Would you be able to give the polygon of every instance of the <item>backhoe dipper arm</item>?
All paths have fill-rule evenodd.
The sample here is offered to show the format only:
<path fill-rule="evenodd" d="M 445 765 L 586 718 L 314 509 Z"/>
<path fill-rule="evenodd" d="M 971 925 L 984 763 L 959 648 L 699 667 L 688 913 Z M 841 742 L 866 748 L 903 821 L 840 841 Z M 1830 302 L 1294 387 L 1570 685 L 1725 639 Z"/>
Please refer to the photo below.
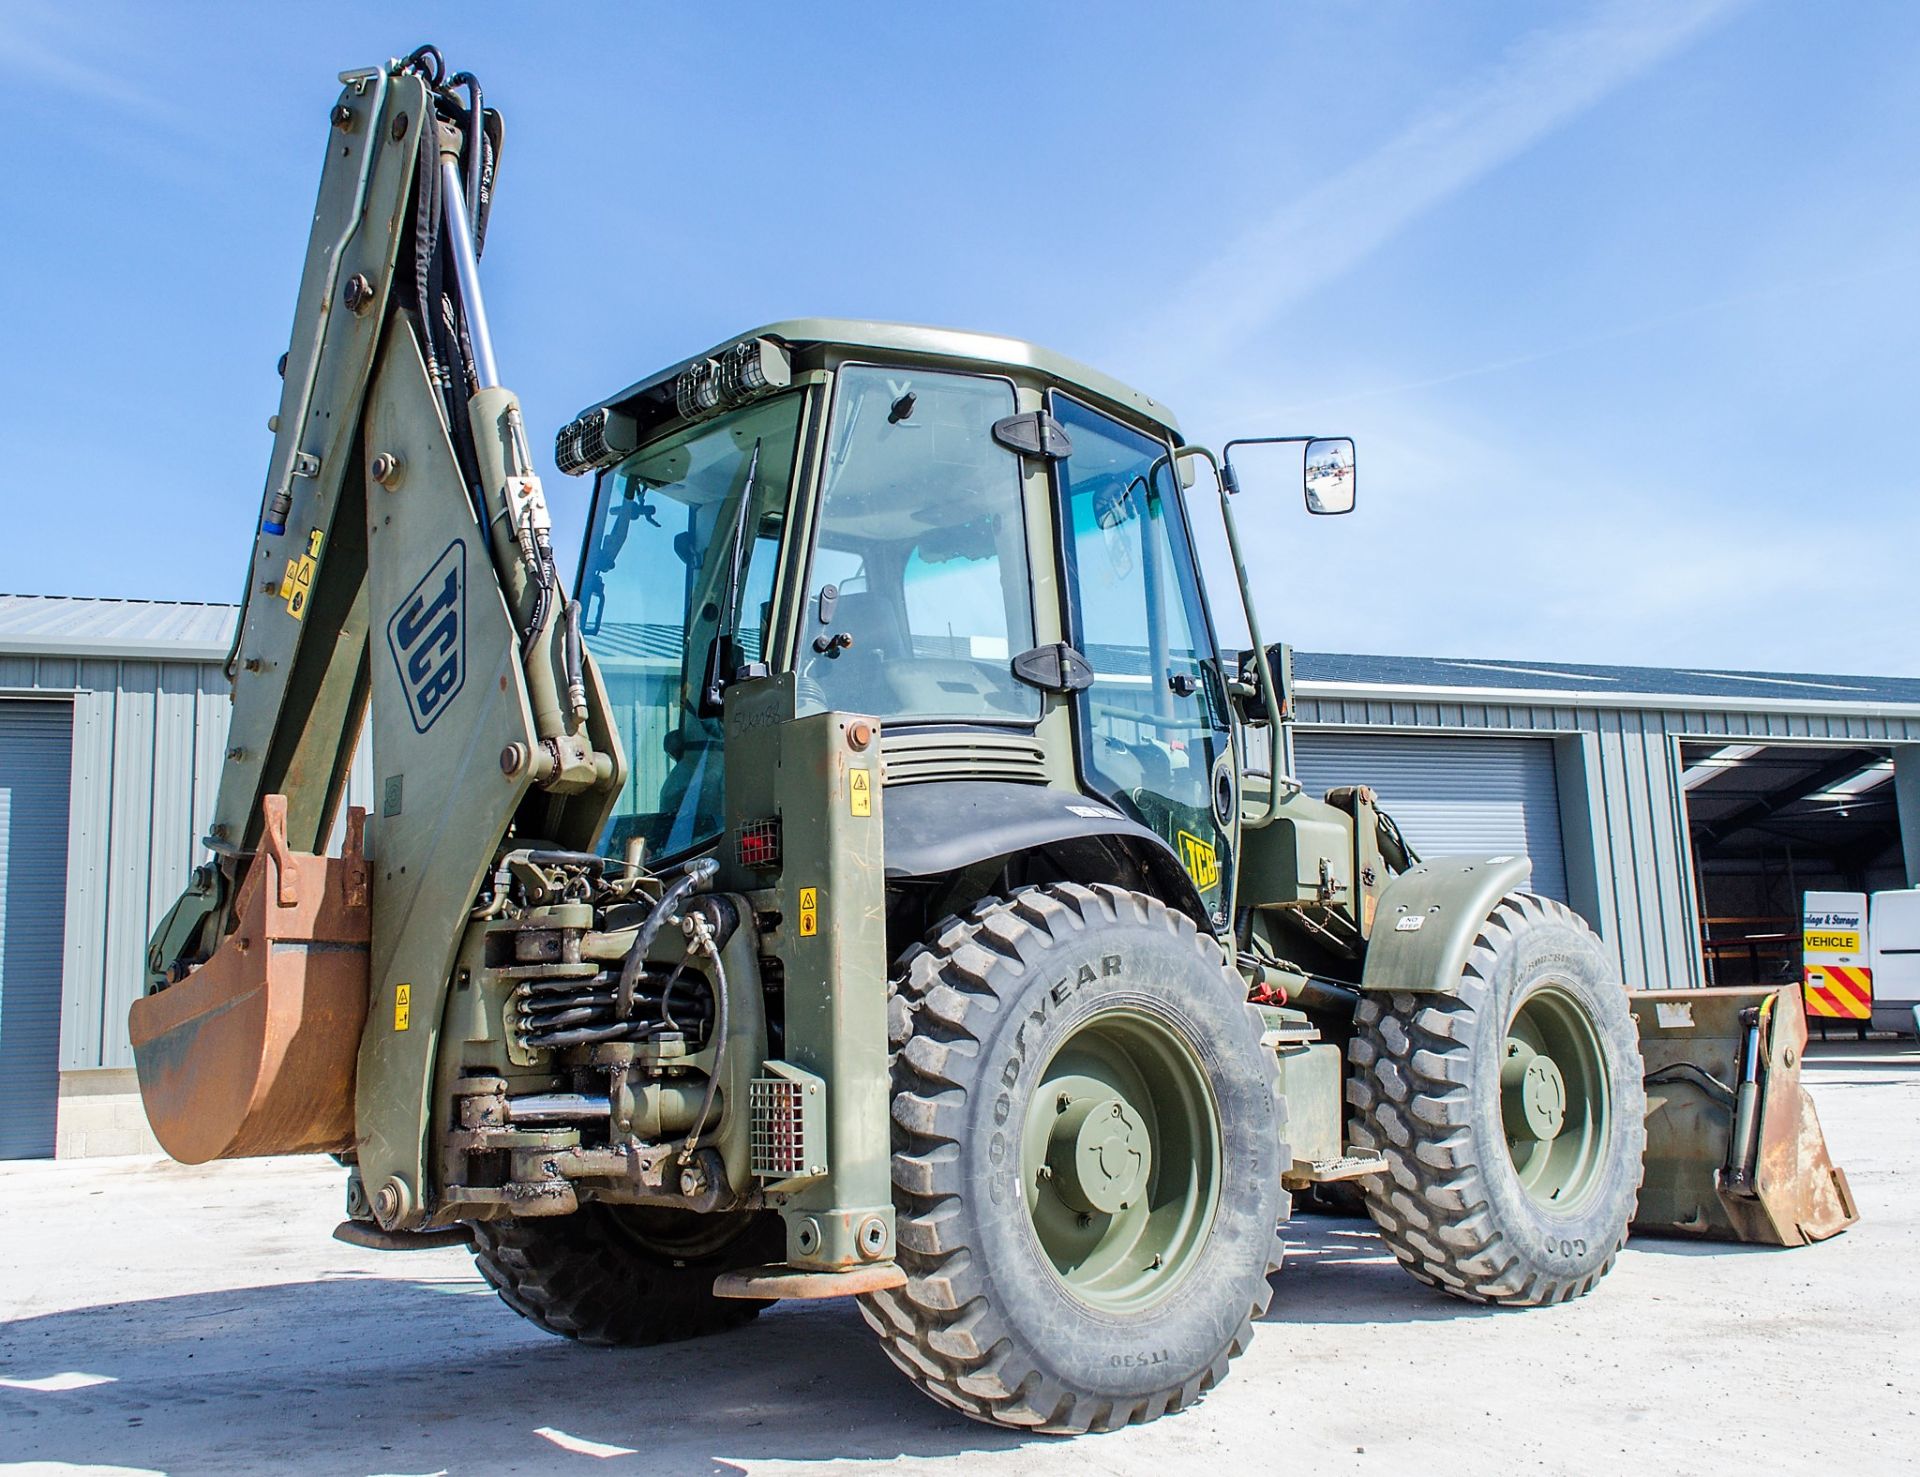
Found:
<path fill-rule="evenodd" d="M 416 1187 L 439 999 L 474 898 L 508 835 L 559 848 L 591 849 L 602 832 L 626 768 L 598 674 L 580 642 L 551 552 L 547 512 L 516 397 L 499 383 L 477 272 L 502 130 L 470 76 L 446 77 L 438 52 L 426 47 L 403 61 L 342 75 L 300 289 L 267 483 L 228 673 L 234 688 L 229 743 L 207 841 L 215 856 L 161 925 L 149 948 L 149 990 L 164 988 L 214 952 L 234 926 L 234 898 L 262 840 L 265 797 L 285 796 L 284 846 L 299 854 L 324 851 L 362 728 L 370 725 L 377 800 L 368 836 L 372 880 L 371 1011 L 357 1088 L 361 1150 L 400 1182 Z M 411 1011 L 392 1011 L 396 987 Z"/>

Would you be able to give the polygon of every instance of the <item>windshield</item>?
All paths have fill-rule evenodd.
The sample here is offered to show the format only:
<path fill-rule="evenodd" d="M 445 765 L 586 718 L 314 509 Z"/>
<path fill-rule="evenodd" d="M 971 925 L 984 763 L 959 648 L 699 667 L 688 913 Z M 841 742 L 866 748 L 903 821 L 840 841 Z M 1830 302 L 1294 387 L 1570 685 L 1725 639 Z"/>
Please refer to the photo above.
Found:
<path fill-rule="evenodd" d="M 832 708 L 890 719 L 1031 720 L 1038 717 L 1040 694 L 1013 678 L 1009 660 L 1033 647 L 1032 584 L 1026 557 L 1020 457 L 992 439 L 993 424 L 1016 411 L 1014 388 L 1005 378 L 895 367 L 848 366 L 838 374 L 817 539 L 801 634 L 797 695 L 803 710 Z"/>
<path fill-rule="evenodd" d="M 650 855 L 670 856 L 700 845 L 720 833 L 723 805 L 720 719 L 698 713 L 711 650 L 725 620 L 730 586 L 735 589 L 732 651 L 721 654 L 721 674 L 763 656 L 795 452 L 802 395 L 788 394 L 702 423 L 635 452 L 599 481 L 579 587 L 584 629 L 605 681 L 631 769 L 602 850 L 621 855 L 630 837 L 644 838 Z M 733 572 L 735 529 L 741 526 L 746 513 L 737 581 Z"/>

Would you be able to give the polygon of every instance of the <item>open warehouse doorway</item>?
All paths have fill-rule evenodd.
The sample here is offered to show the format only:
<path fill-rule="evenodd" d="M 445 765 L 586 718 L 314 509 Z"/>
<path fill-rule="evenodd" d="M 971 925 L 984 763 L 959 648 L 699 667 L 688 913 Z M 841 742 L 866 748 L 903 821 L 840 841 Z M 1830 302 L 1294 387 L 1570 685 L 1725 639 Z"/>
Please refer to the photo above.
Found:
<path fill-rule="evenodd" d="M 1887 745 L 1724 742 L 1682 741 L 1680 782 L 1688 821 L 1707 984 L 1730 986 L 1785 983 L 1802 977 L 1802 900 L 1808 892 L 1870 893 L 1907 887 L 1909 877 L 1896 794 L 1894 749 Z"/>

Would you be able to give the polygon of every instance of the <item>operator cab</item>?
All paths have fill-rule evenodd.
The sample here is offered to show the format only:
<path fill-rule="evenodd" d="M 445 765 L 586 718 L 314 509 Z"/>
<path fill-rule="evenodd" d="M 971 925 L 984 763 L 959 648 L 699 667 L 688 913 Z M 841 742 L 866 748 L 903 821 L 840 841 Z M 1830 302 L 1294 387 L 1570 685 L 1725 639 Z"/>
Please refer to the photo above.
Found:
<path fill-rule="evenodd" d="M 958 780 L 1053 787 L 1155 833 L 1178 860 L 1209 920 L 1223 923 L 1240 800 L 1228 685 L 1200 581 L 1179 477 L 1179 430 L 1164 406 L 1090 369 L 1018 341 L 943 330 L 810 320 L 767 328 L 648 379 L 580 416 L 558 438 L 562 470 L 599 472 L 578 585 L 585 634 L 605 675 L 632 768 L 605 847 L 616 854 L 636 838 L 663 861 L 709 847 L 723 829 L 722 692 L 731 682 L 791 672 L 797 713 L 837 710 L 880 718 L 888 761 L 887 784 Z"/>

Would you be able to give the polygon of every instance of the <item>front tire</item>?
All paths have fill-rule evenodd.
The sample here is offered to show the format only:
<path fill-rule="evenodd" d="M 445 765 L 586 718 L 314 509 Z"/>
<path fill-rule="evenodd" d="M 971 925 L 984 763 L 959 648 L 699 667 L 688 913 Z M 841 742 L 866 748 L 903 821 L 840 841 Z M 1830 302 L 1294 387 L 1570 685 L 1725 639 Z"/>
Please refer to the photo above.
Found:
<path fill-rule="evenodd" d="M 1632 1220 L 1643 1169 L 1645 1097 L 1638 1041 L 1624 988 L 1597 938 L 1579 917 L 1557 902 L 1518 892 L 1500 901 L 1474 940 L 1454 996 L 1396 992 L 1363 996 L 1357 1014 L 1347 1087 L 1353 1145 L 1385 1155 L 1390 1171 L 1365 1181 L 1366 1207 L 1396 1258 L 1416 1278 L 1442 1290 L 1481 1303 L 1531 1305 L 1569 1300 L 1588 1292 L 1612 1266 Z"/>
<path fill-rule="evenodd" d="M 1190 920 L 1151 898 L 1111 887 L 1050 884 L 984 903 L 907 957 L 892 988 L 894 1179 L 903 1288 L 862 1297 L 862 1310 L 894 1362 L 930 1396 L 985 1422 L 1062 1433 L 1112 1429 L 1182 1408 L 1220 1379 L 1270 1300 L 1268 1276 L 1280 1263 L 1283 1104 L 1242 982 Z"/>

